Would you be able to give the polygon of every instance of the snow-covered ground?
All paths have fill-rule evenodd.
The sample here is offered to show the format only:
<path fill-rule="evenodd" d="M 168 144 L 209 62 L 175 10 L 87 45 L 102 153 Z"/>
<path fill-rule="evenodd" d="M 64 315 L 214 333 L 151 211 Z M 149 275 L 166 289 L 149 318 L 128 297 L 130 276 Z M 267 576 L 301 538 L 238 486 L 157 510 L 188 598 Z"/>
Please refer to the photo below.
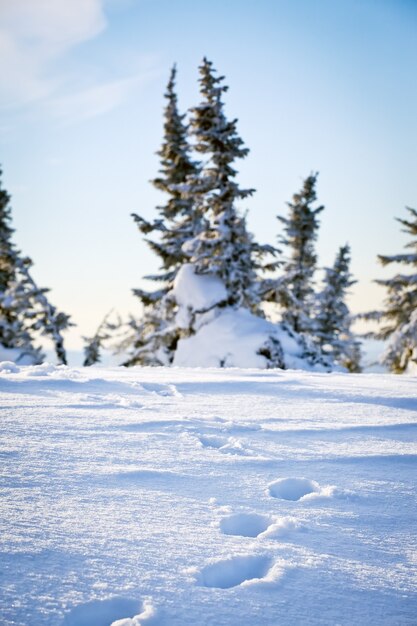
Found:
<path fill-rule="evenodd" d="M 415 377 L 368 374 L 324 374 L 290 371 L 167 369 L 79 369 L 49 366 L 25 367 L 0 365 L 2 444 L 0 602 L 1 626 L 136 626 L 140 624 L 172 626 L 270 626 L 304 624 L 352 625 L 417 624 L 416 482 L 417 382 Z"/>

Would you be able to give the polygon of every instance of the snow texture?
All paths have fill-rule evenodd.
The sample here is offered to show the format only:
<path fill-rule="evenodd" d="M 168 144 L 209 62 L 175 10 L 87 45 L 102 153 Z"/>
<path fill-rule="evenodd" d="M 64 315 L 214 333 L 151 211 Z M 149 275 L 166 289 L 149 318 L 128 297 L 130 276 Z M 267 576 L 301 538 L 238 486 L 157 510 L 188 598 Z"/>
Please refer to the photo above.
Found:
<path fill-rule="evenodd" d="M 336 374 L 273 370 L 150 368 L 71 368 L 51 365 L 25 366 L 8 362 L 0 364 L 2 429 L 0 616 L 2 626 L 231 626 L 415 624 L 417 612 L 416 506 L 417 416 L 416 379 L 411 376 Z"/>
<path fill-rule="evenodd" d="M 172 294 L 178 305 L 178 311 L 176 317 L 176 321 L 179 327 L 187 329 L 190 325 L 190 316 L 191 312 L 206 312 L 227 298 L 227 293 L 223 283 L 218 277 L 210 275 L 199 275 L 195 274 L 192 264 L 184 264 L 178 272 L 173 285 Z"/>
<path fill-rule="evenodd" d="M 236 310 L 230 307 L 218 312 L 217 317 L 200 327 L 197 334 L 179 341 L 173 364 L 177 366 L 200 367 L 238 367 L 247 368 L 256 367 L 263 368 L 265 360 L 257 352 L 271 333 L 275 333 L 274 325 L 263 319 L 255 316 L 245 309 Z"/>

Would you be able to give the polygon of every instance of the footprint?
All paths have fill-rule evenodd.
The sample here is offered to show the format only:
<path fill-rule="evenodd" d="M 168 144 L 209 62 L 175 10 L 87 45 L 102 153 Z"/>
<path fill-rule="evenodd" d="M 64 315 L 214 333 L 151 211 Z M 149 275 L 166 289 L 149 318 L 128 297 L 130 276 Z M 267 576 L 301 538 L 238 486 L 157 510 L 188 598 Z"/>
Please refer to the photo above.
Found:
<path fill-rule="evenodd" d="M 245 449 L 241 441 L 234 437 L 228 437 L 228 438 L 215 435 L 200 435 L 198 438 L 203 447 L 216 449 L 223 453 L 236 455 L 247 456 L 251 456 L 251 451 Z"/>
<path fill-rule="evenodd" d="M 199 584 L 206 587 L 226 589 L 245 584 L 251 584 L 257 582 L 265 577 L 270 571 L 272 564 L 272 558 L 266 555 L 245 555 L 241 556 L 236 556 L 207 565 L 200 573 L 198 579 Z"/>
<path fill-rule="evenodd" d="M 223 518 L 220 522 L 220 528 L 223 534 L 230 535 L 237 535 L 245 537 L 256 537 L 268 529 L 272 521 L 266 516 L 254 513 L 239 513 Z"/>
<path fill-rule="evenodd" d="M 95 600 L 75 606 L 65 617 L 62 626 L 110 626 L 117 620 L 128 618 L 132 618 L 141 612 L 142 608 L 142 603 L 135 600 L 117 597 L 113 597 L 105 600 Z"/>
<path fill-rule="evenodd" d="M 315 481 L 304 478 L 283 478 L 269 484 L 269 493 L 272 497 L 292 501 L 298 501 L 310 494 L 319 494 L 321 490 L 319 484 Z"/>

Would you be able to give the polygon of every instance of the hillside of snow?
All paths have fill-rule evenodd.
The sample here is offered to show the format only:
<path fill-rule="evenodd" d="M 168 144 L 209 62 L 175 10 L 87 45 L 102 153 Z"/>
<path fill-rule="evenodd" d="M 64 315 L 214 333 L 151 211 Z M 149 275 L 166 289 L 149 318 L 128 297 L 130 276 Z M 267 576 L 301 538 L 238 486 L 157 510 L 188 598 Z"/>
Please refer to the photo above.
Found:
<path fill-rule="evenodd" d="M 332 374 L 274 370 L 150 368 L 71 368 L 48 365 L 21 367 L 9 362 L 0 364 L 2 501 L 1 511 L 0 623 L 4 626 L 232 626 L 417 624 L 416 478 L 417 460 L 417 378 L 377 374 Z"/>

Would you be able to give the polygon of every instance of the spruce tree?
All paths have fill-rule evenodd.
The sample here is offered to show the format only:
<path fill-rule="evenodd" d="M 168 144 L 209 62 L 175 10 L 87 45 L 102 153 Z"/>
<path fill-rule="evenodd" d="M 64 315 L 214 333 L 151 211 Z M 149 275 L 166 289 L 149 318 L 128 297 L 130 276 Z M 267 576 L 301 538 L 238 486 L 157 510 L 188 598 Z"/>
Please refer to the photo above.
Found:
<path fill-rule="evenodd" d="M 283 269 L 283 274 L 276 284 L 276 291 L 274 295 L 270 293 L 268 299 L 274 299 L 281 305 L 283 322 L 297 333 L 304 333 L 307 337 L 314 335 L 314 323 L 313 316 L 315 299 L 314 290 L 314 275 L 316 270 L 317 258 L 315 247 L 319 225 L 318 214 L 325 208 L 322 206 L 314 207 L 317 198 L 315 189 L 318 173 L 307 176 L 299 193 L 294 194 L 292 202 L 288 202 L 289 212 L 289 217 L 277 216 L 284 226 L 284 235 L 280 237 L 280 242 L 288 252 L 287 259 Z"/>
<path fill-rule="evenodd" d="M 128 325 L 128 329 L 118 347 L 118 352 L 128 354 L 121 365 L 128 366 L 140 365 L 147 366 L 168 366 L 172 364 L 176 347 L 181 334 L 180 330 L 175 326 L 175 303 L 172 301 L 169 290 L 162 298 L 154 303 L 145 305 L 142 316 L 139 320 L 131 316 Z"/>
<path fill-rule="evenodd" d="M 352 317 L 345 301 L 349 289 L 355 282 L 350 273 L 350 248 L 347 244 L 339 249 L 333 267 L 325 269 L 324 286 L 317 298 L 317 310 L 315 318 L 315 334 L 324 353 L 337 363 L 351 372 L 360 372 L 360 343 L 355 337 L 351 330 Z"/>
<path fill-rule="evenodd" d="M 0 172 L 0 346 L 15 352 L 17 362 L 40 363 L 45 358 L 40 348 L 35 345 L 36 336 L 45 335 L 52 339 L 57 356 L 58 362 L 66 364 L 66 356 L 62 333 L 71 324 L 67 315 L 58 311 L 54 306 L 50 304 L 45 294 L 49 291 L 44 288 L 39 288 L 30 273 L 32 262 L 28 257 L 22 257 L 12 241 L 11 214 L 10 197 L 5 190 L 1 188 L 1 169 Z"/>
<path fill-rule="evenodd" d="M 239 324 L 251 326 L 251 333 L 256 325 L 256 317 L 264 317 L 261 305 L 262 278 L 260 272 L 276 269 L 275 248 L 257 244 L 247 229 L 245 216 L 240 213 L 238 203 L 252 195 L 255 190 L 241 188 L 236 181 L 235 161 L 247 156 L 248 152 L 237 132 L 237 120 L 228 121 L 224 111 L 223 95 L 227 90 L 223 76 L 217 76 L 211 62 L 204 58 L 199 68 L 201 103 L 191 109 L 190 130 L 194 148 L 204 159 L 204 165 L 198 173 L 189 176 L 183 188 L 185 197 L 193 201 L 194 213 L 200 219 L 194 236 L 183 244 L 182 248 L 189 261 L 183 265 L 173 286 L 172 299 L 176 312 L 175 323 L 179 330 L 180 343 L 176 352 L 174 363 L 180 362 L 194 338 L 205 337 L 210 326 L 221 328 L 224 322 L 227 327 L 226 342 L 232 351 L 220 357 L 221 349 L 217 355 L 215 346 L 203 343 L 203 352 L 197 357 L 197 362 L 216 362 L 221 367 L 234 362 L 232 342 L 239 336 Z M 271 324 L 265 323 L 259 337 L 260 344 L 254 347 L 254 355 L 262 356 L 265 367 L 285 367 L 283 352 L 278 336 L 278 330 Z"/>
<path fill-rule="evenodd" d="M 58 311 L 56 307 L 50 303 L 46 296 L 49 290 L 46 288 L 39 288 L 30 273 L 28 264 L 24 264 L 20 269 L 22 285 L 25 285 L 30 295 L 30 299 L 33 310 L 27 314 L 34 319 L 32 326 L 35 331 L 42 335 L 47 337 L 52 341 L 57 358 L 58 363 L 67 365 L 67 359 L 62 332 L 73 325 L 68 315 L 62 312 Z"/>
<path fill-rule="evenodd" d="M 239 203 L 251 196 L 254 190 L 241 188 L 236 181 L 235 162 L 249 154 L 237 132 L 237 119 L 230 121 L 225 116 L 223 98 L 227 89 L 222 76 L 217 76 L 211 62 L 204 58 L 200 68 L 201 103 L 190 110 L 189 134 L 194 150 L 205 161 L 184 176 L 182 181 L 171 182 L 164 187 L 177 209 L 164 213 L 159 207 L 160 217 L 152 223 L 134 216 L 143 234 L 158 233 L 159 238 L 150 242 L 151 247 L 162 260 L 164 273 L 148 277 L 161 281 L 161 288 L 153 292 L 134 290 L 144 306 L 144 314 L 141 320 L 130 319 L 130 333 L 120 347 L 128 352 L 124 365 L 165 365 L 186 363 L 193 345 L 198 346 L 197 361 L 225 366 L 229 363 L 238 363 L 241 357 L 245 363 L 261 362 L 266 367 L 284 368 L 296 363 L 327 368 L 328 364 L 311 340 L 291 330 L 288 338 L 288 327 L 267 322 L 262 308 L 265 290 L 270 285 L 261 273 L 273 270 L 280 264 L 275 259 L 278 250 L 271 246 L 259 245 L 247 230 L 246 217 L 240 213 Z M 242 337 L 242 327 L 248 330 L 254 359 L 236 348 Z M 216 328 L 225 333 L 225 346 L 218 351 L 208 338 Z M 281 338 L 288 343 L 291 356 L 287 362 L 281 343 Z"/>
<path fill-rule="evenodd" d="M 276 253 L 274 248 L 257 244 L 247 229 L 245 216 L 240 215 L 236 203 L 254 194 L 254 189 L 241 189 L 235 180 L 237 172 L 234 168 L 235 161 L 246 157 L 249 151 L 244 145 L 237 132 L 237 119 L 230 121 L 225 117 L 223 95 L 229 89 L 224 83 L 224 76 L 216 76 L 211 62 L 204 58 L 200 68 L 200 87 L 202 102 L 191 110 L 190 131 L 195 140 L 194 149 L 206 158 L 202 171 L 188 177 L 185 196 L 194 200 L 195 210 L 202 218 L 199 232 L 183 246 L 197 274 L 212 274 L 218 276 L 225 285 L 228 296 L 226 304 L 232 306 L 242 306 L 260 314 L 260 281 L 257 270 L 274 268 L 274 262 L 264 264 L 264 255 Z"/>
<path fill-rule="evenodd" d="M 98 327 L 95 333 L 92 337 L 83 337 L 85 342 L 84 351 L 84 357 L 83 366 L 90 366 L 101 362 L 101 354 L 107 343 L 113 336 L 114 331 L 121 327 L 121 323 L 120 318 L 116 323 L 112 323 L 108 320 L 113 312 L 111 310 L 104 318 Z"/>
<path fill-rule="evenodd" d="M 383 311 L 375 311 L 362 315 L 363 318 L 379 322 L 383 326 L 378 330 L 367 335 L 371 337 L 389 341 L 381 360 L 393 373 L 403 373 L 413 364 L 417 364 L 417 210 L 406 206 L 411 216 L 409 220 L 396 218 L 404 227 L 403 231 L 415 238 L 404 246 L 412 252 L 393 256 L 378 255 L 379 262 L 384 266 L 395 263 L 404 265 L 415 271 L 409 274 L 397 273 L 393 278 L 384 280 L 380 279 L 374 282 L 386 288 L 387 292 Z"/>
<path fill-rule="evenodd" d="M 184 121 L 185 115 L 178 112 L 177 96 L 175 90 L 176 69 L 174 65 L 171 72 L 165 95 L 167 102 L 164 112 L 164 138 L 161 148 L 157 153 L 160 157 L 161 166 L 157 177 L 151 181 L 156 188 L 168 195 L 166 203 L 157 207 L 160 217 L 153 221 L 149 222 L 136 214 L 132 215 L 140 231 L 146 236 L 153 232 L 159 236 L 156 241 L 147 237 L 146 241 L 152 250 L 160 259 L 162 264 L 161 273 L 146 277 L 164 283 L 166 293 L 166 284 L 171 282 L 175 276 L 176 271 L 184 261 L 183 244 L 190 236 L 189 230 L 184 226 L 184 219 L 188 220 L 193 212 L 193 200 L 184 194 L 183 186 L 191 175 L 197 175 L 199 168 L 198 163 L 192 160 L 187 135 L 187 126 Z M 149 292 L 143 292 L 145 304 L 149 298 L 154 302 L 161 297 L 162 293 L 158 290 L 154 296 Z M 140 298 L 142 293 L 138 288 L 134 293 Z"/>
<path fill-rule="evenodd" d="M 173 66 L 165 95 L 167 102 L 164 112 L 164 136 L 161 148 L 157 153 L 161 157 L 159 175 L 152 182 L 154 186 L 169 196 L 166 203 L 156 208 L 160 216 L 151 223 L 134 213 L 133 217 L 139 229 L 146 236 L 146 241 L 154 253 L 159 257 L 161 264 L 160 272 L 144 278 L 161 283 L 161 287 L 153 292 L 135 288 L 133 292 L 139 299 L 143 307 L 142 319 L 138 321 L 132 317 L 128 324 L 129 328 L 124 339 L 120 345 L 120 349 L 127 349 L 127 358 L 123 365 L 167 365 L 171 363 L 178 338 L 172 328 L 173 307 L 166 298 L 178 270 L 186 258 L 183 251 L 183 244 L 195 235 L 199 227 L 199 217 L 194 211 L 193 198 L 185 193 L 184 186 L 189 177 L 197 174 L 200 165 L 191 158 L 185 121 L 185 115 L 179 113 L 175 88 L 176 66 Z M 147 237 L 152 233 L 157 239 Z"/>

